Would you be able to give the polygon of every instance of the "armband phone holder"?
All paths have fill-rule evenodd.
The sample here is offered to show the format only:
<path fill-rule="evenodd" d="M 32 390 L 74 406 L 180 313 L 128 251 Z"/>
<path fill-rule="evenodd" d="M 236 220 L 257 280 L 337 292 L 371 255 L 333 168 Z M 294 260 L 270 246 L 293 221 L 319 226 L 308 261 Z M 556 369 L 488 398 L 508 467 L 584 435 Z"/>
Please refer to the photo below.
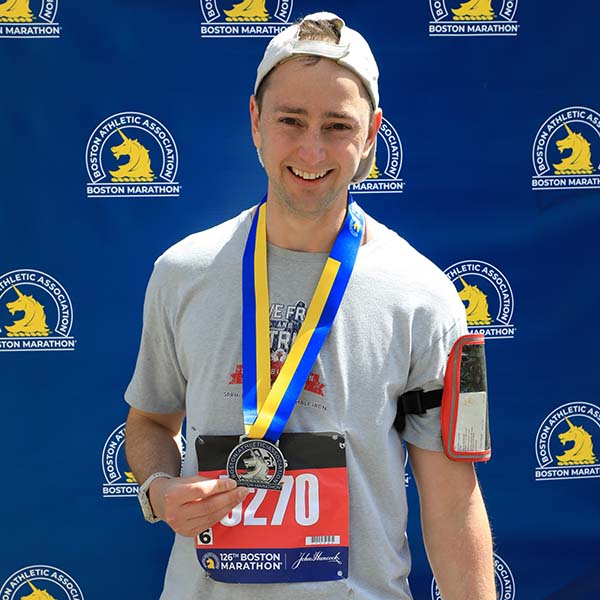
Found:
<path fill-rule="evenodd" d="M 443 390 L 439 389 L 426 392 L 419 390 L 409 391 L 400 396 L 394 426 L 401 434 L 404 429 L 406 414 L 424 414 L 429 409 L 441 406 L 441 426 L 443 446 L 446 456 L 453 461 L 480 462 L 488 461 L 491 456 L 491 446 L 489 428 L 486 367 L 484 348 L 484 336 L 480 334 L 468 334 L 459 338 L 451 349 L 446 367 Z"/>
<path fill-rule="evenodd" d="M 486 367 L 483 334 L 471 334 L 460 337 L 454 344 L 449 355 L 445 373 L 441 412 L 441 427 L 444 450 L 449 459 L 456 461 L 481 462 L 488 461 L 491 456 L 491 444 L 489 426 Z"/>

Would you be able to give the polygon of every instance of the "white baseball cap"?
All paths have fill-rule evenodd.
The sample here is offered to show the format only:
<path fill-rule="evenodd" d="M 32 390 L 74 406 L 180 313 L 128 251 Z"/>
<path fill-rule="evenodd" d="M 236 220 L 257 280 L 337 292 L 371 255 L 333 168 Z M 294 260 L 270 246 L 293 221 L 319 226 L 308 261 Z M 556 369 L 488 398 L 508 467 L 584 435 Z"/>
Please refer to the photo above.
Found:
<path fill-rule="evenodd" d="M 344 20 L 331 12 L 318 12 L 306 16 L 301 21 L 314 21 L 327 20 L 333 21 L 340 32 L 339 43 L 316 40 L 298 40 L 299 24 L 294 24 L 272 38 L 266 49 L 262 60 L 258 67 L 254 91 L 255 95 L 264 78 L 281 62 L 299 55 L 317 56 L 332 59 L 358 76 L 364 85 L 373 103 L 373 108 L 377 109 L 379 104 L 378 81 L 379 72 L 375 59 L 367 42 L 358 32 L 346 26 Z M 365 179 L 371 171 L 375 158 L 375 142 L 369 155 L 360 162 L 358 169 L 352 181 L 359 182 Z"/>

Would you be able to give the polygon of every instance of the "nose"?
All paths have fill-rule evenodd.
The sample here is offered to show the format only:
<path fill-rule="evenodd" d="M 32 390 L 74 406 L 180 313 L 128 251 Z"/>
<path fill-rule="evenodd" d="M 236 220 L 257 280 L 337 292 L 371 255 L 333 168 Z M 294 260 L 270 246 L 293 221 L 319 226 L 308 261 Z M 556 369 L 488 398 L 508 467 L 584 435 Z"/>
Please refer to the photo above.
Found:
<path fill-rule="evenodd" d="M 317 165 L 323 162 L 326 156 L 326 148 L 322 133 L 319 128 L 309 128 L 304 133 L 299 141 L 298 154 L 299 159 L 307 166 L 312 166 Z"/>

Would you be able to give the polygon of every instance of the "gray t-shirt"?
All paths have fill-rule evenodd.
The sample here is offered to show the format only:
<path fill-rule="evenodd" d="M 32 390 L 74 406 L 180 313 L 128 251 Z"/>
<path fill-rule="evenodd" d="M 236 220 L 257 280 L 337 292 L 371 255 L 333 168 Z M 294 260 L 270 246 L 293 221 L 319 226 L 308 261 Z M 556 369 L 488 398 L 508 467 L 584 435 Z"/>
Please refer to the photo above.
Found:
<path fill-rule="evenodd" d="M 401 438 L 393 427 L 398 397 L 407 390 L 441 388 L 448 351 L 456 339 L 467 332 L 464 307 L 447 277 L 395 233 L 368 217 L 369 241 L 359 249 L 355 267 L 338 313 L 285 430 L 295 432 L 339 431 L 346 435 L 350 520 L 350 563 L 348 580 L 314 583 L 234 585 L 209 580 L 196 558 L 195 540 L 176 535 L 161 600 L 224 600 L 279 600 L 285 596 L 300 600 L 356 598 L 362 600 L 411 599 L 408 583 L 410 556 L 406 536 L 407 507 L 404 479 L 404 452 Z M 158 258 L 146 294 L 142 340 L 135 373 L 126 393 L 127 403 L 141 410 L 162 413 L 186 410 L 186 439 L 190 447 L 199 434 L 234 435 L 243 433 L 241 387 L 241 260 L 253 213 L 250 209 L 230 221 L 182 240 Z M 305 315 L 327 255 L 297 252 L 268 245 L 268 267 L 271 313 L 271 358 L 275 369 L 284 359 Z M 438 408 L 422 416 L 408 415 L 403 439 L 423 449 L 442 451 Z M 190 476 L 198 471 L 194 451 L 187 452 L 182 473 Z"/>

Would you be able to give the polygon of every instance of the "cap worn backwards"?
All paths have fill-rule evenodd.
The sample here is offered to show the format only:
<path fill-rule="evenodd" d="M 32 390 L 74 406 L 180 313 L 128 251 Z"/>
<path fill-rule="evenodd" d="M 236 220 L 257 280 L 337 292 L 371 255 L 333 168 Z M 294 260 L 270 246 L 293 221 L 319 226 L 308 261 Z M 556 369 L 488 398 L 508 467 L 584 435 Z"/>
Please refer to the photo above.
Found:
<path fill-rule="evenodd" d="M 378 80 L 378 69 L 375 59 L 367 42 L 358 32 L 346 26 L 344 20 L 332 13 L 326 12 L 317 12 L 304 17 L 301 21 L 333 21 L 340 34 L 339 43 L 317 40 L 302 40 L 298 38 L 300 24 L 295 24 L 285 29 L 271 40 L 266 49 L 262 60 L 258 67 L 254 90 L 255 94 L 261 83 L 270 71 L 282 62 L 299 55 L 317 56 L 331 59 L 356 74 L 362 82 L 370 97 L 375 110 L 379 105 Z M 375 142 L 369 155 L 360 162 L 358 169 L 352 181 L 359 182 L 366 178 L 370 172 L 375 159 Z"/>

